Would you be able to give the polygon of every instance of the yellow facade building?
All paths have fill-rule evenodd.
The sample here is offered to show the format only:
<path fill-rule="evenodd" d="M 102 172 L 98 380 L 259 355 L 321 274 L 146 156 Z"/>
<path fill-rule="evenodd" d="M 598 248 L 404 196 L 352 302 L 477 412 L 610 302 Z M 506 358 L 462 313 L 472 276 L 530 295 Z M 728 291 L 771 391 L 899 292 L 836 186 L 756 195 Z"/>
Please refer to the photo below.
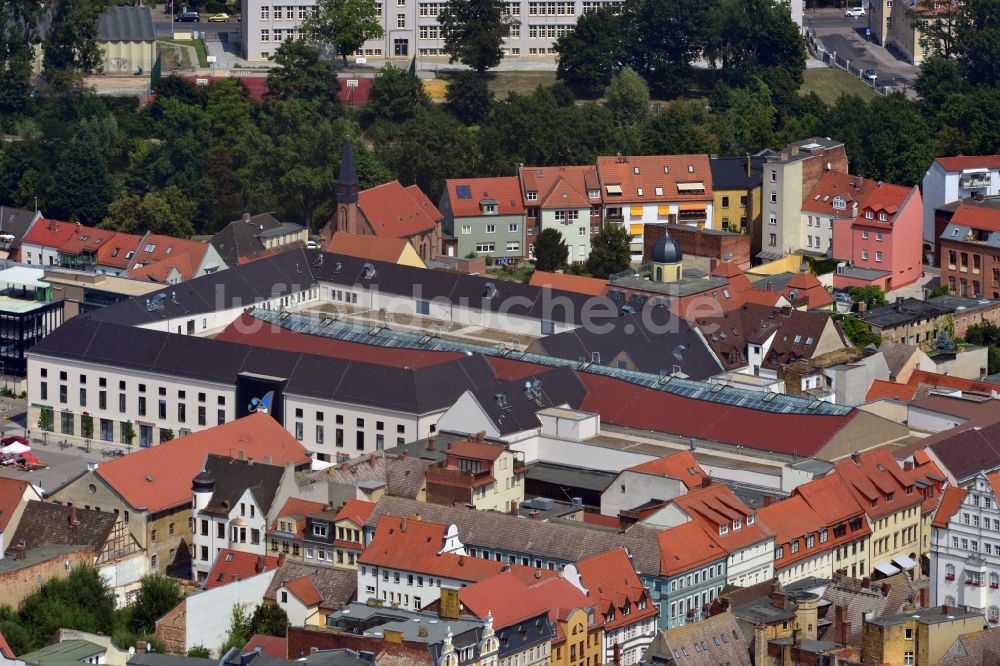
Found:
<path fill-rule="evenodd" d="M 931 666 L 938 663 L 958 638 L 964 634 L 982 630 L 984 619 L 981 614 L 947 606 L 936 606 L 931 608 L 905 611 L 899 614 L 865 621 L 863 625 L 861 663 L 868 664 L 889 664 L 893 666 Z"/>

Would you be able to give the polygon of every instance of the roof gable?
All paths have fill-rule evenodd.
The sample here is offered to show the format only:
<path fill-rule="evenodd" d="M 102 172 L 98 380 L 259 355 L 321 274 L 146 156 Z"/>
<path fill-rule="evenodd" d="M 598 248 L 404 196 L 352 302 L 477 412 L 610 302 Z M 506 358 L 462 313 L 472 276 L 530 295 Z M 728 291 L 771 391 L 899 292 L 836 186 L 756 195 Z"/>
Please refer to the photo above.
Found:
<path fill-rule="evenodd" d="M 359 192 L 358 197 L 358 206 L 376 236 L 382 236 L 394 238 L 407 238 L 433 229 L 442 218 L 440 213 L 421 192 L 405 187 L 396 180 Z"/>

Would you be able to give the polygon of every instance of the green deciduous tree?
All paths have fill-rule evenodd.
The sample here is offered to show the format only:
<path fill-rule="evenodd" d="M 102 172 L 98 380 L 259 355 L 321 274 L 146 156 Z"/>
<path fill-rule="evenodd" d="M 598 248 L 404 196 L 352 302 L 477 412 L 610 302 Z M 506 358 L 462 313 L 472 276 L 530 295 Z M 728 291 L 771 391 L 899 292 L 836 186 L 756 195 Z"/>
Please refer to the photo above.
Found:
<path fill-rule="evenodd" d="M 725 107 L 717 118 L 717 134 L 722 152 L 726 154 L 735 155 L 758 152 L 768 146 L 773 135 L 777 110 L 773 103 L 769 88 L 761 80 L 755 80 L 743 87 L 727 90 L 726 94 Z"/>
<path fill-rule="evenodd" d="M 641 128 L 641 143 L 644 154 L 678 154 L 719 153 L 719 143 L 714 132 L 713 119 L 706 109 L 704 103 L 696 100 L 676 100 L 663 106 L 659 115 L 648 118 Z"/>
<path fill-rule="evenodd" d="M 591 249 L 586 262 L 586 271 L 595 277 L 605 278 L 614 273 L 620 272 L 629 268 L 631 261 L 631 251 L 630 246 L 632 237 L 624 225 L 606 225 L 592 240 Z"/>
<path fill-rule="evenodd" d="M 329 62 L 322 60 L 320 50 L 302 40 L 289 40 L 283 42 L 274 54 L 273 62 L 279 66 L 270 71 L 267 81 L 268 91 L 266 99 L 291 99 L 314 100 L 320 103 L 328 115 L 339 115 L 340 109 L 338 94 L 340 87 L 335 70 Z"/>
<path fill-rule="evenodd" d="M 321 44 L 328 44 L 335 47 L 346 65 L 348 56 L 352 54 L 368 40 L 381 38 L 384 33 L 378 14 L 378 9 L 375 0 L 318 0 L 315 13 L 306 18 L 301 27 L 306 39 Z"/>
<path fill-rule="evenodd" d="M 227 634 L 226 640 L 219 650 L 219 656 L 224 655 L 230 648 L 243 648 L 253 635 L 250 617 L 244 608 L 239 604 L 234 604 L 231 609 L 230 624 Z"/>
<path fill-rule="evenodd" d="M 862 287 L 851 287 L 849 290 L 850 297 L 856 303 L 865 303 L 868 309 L 882 306 L 887 304 L 886 294 L 878 287 L 873 285 Z"/>
<path fill-rule="evenodd" d="M 843 332 L 854 346 L 862 349 L 870 345 L 875 345 L 877 348 L 881 343 L 881 337 L 872 331 L 870 325 L 863 321 L 850 316 L 846 316 L 841 323 Z"/>
<path fill-rule="evenodd" d="M 477 73 L 470 71 L 461 71 L 449 82 L 446 97 L 446 108 L 454 116 L 467 125 L 477 125 L 487 118 L 492 108 L 494 95 L 487 84 Z"/>
<path fill-rule="evenodd" d="M 459 61 L 477 72 L 481 73 L 498 65 L 503 58 L 502 41 L 509 36 L 511 21 L 505 14 L 506 4 L 503 0 L 448 0 L 438 17 L 444 44 L 444 49 L 449 55 L 449 63 Z"/>
<path fill-rule="evenodd" d="M 387 64 L 373 81 L 369 99 L 364 110 L 364 115 L 368 123 L 387 121 L 393 123 L 402 123 L 414 116 L 418 108 L 427 107 L 431 102 L 420 80 L 403 69 Z"/>
<path fill-rule="evenodd" d="M 705 44 L 709 23 L 709 4 L 698 0 L 626 0 L 622 7 L 623 32 L 627 49 L 626 62 L 639 72 L 660 97 L 675 97 L 685 94 L 693 72 L 691 63 L 700 56 Z"/>
<path fill-rule="evenodd" d="M 285 637 L 287 628 L 289 621 L 287 614 L 281 607 L 273 604 L 260 604 L 255 609 L 250 619 L 250 623 L 252 634 L 261 634 L 265 635 Z"/>
<path fill-rule="evenodd" d="M 626 66 L 612 76 L 610 83 L 605 92 L 606 106 L 611 110 L 616 123 L 623 125 L 638 125 L 649 115 L 650 105 L 650 94 L 649 89 L 644 80 L 631 68 Z"/>
<path fill-rule="evenodd" d="M 792 19 L 788 5 L 767 0 L 723 0 L 714 9 L 707 40 L 706 54 L 713 63 L 721 67 L 722 78 L 731 86 L 736 87 L 750 85 L 755 77 L 766 83 L 779 106 L 796 96 L 802 83 L 806 57 L 805 45 L 799 28 Z"/>
<path fill-rule="evenodd" d="M 85 225 L 96 225 L 104 218 L 107 208 L 113 197 L 113 184 L 108 171 L 107 158 L 102 152 L 102 148 L 89 141 L 74 140 L 60 153 L 45 201 L 45 209 L 47 214 L 58 219 L 75 220 Z"/>
<path fill-rule="evenodd" d="M 557 76 L 579 95 L 585 97 L 598 97 L 610 82 L 612 76 L 621 66 L 626 50 L 622 35 L 622 21 L 615 8 L 605 5 L 599 9 L 586 12 L 578 18 L 575 29 L 559 38 L 556 44 L 558 56 Z"/>
<path fill-rule="evenodd" d="M 954 35 L 952 47 L 966 80 L 973 84 L 995 85 L 1000 79 L 1000 0 L 965 0 L 960 3 L 954 21 Z"/>
<path fill-rule="evenodd" d="M 111 4 L 109 0 L 55 0 L 48 33 L 43 45 L 43 74 L 50 83 L 58 84 L 65 83 L 78 76 L 100 71 L 102 67 L 102 53 L 98 44 L 98 21 L 101 13 Z"/>
<path fill-rule="evenodd" d="M 29 596 L 23 603 L 18 613 L 19 620 L 28 631 L 29 647 L 33 650 L 45 645 L 59 628 L 69 628 L 109 635 L 113 630 L 115 619 L 115 597 L 95 568 L 88 566 L 78 566 L 65 578 L 51 580 L 45 583 L 36 594 Z"/>
<path fill-rule="evenodd" d="M 136 601 L 131 610 L 130 629 L 140 635 L 153 633 L 155 629 L 155 623 L 167 612 L 172 609 L 183 599 L 183 595 L 175 580 L 159 575 L 147 575 L 142 580 Z"/>
<path fill-rule="evenodd" d="M 477 150 L 471 131 L 450 115 L 439 109 L 419 109 L 414 118 L 406 122 L 392 141 L 376 144 L 377 154 L 403 184 L 417 184 L 433 202 L 439 200 L 446 179 L 465 176 L 475 172 Z"/>
<path fill-rule="evenodd" d="M 546 271 L 554 271 L 565 266 L 568 256 L 569 250 L 561 232 L 551 227 L 542 230 L 536 238 L 534 251 L 535 257 L 535 266 L 537 270 Z"/>
<path fill-rule="evenodd" d="M 196 645 L 187 650 L 187 657 L 208 659 L 211 658 L 211 651 L 206 647 L 202 645 Z"/>
<path fill-rule="evenodd" d="M 19 112 L 26 108 L 31 94 L 31 81 L 34 56 L 35 32 L 43 7 L 37 0 L 6 0 L 0 13 L 0 114 Z"/>

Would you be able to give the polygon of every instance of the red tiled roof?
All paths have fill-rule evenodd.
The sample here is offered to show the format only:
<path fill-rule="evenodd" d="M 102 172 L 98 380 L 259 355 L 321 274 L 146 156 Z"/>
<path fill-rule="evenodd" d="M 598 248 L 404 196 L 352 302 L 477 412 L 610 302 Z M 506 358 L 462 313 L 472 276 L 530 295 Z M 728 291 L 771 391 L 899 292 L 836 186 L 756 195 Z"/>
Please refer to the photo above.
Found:
<path fill-rule="evenodd" d="M 819 181 L 812 191 L 808 193 L 801 209 L 806 212 L 813 212 L 844 217 L 853 217 L 852 211 L 853 203 L 857 202 L 861 206 L 869 195 L 875 190 L 877 185 L 876 181 L 870 180 L 851 174 L 828 171 L 821 176 Z M 842 210 L 833 209 L 833 201 L 838 195 L 845 200 L 846 208 Z"/>
<path fill-rule="evenodd" d="M 0 655 L 6 658 L 11 660 L 15 659 L 16 655 L 10 647 L 5 637 L 0 632 Z"/>
<path fill-rule="evenodd" d="M 307 353 L 397 367 L 420 368 L 455 360 L 463 356 L 461 352 L 442 352 L 380 347 L 295 332 L 281 327 L 267 325 L 247 314 L 243 314 L 215 337 L 220 340 L 273 349 Z M 537 370 L 527 374 L 534 374 Z"/>
<path fill-rule="evenodd" d="M 605 190 L 605 202 L 642 203 L 673 202 L 693 201 L 698 202 L 713 200 L 712 179 L 709 155 L 665 155 L 659 156 L 598 157 L 597 166 L 601 182 Z M 686 193 L 679 191 L 678 184 L 703 183 L 704 192 Z M 619 185 L 622 190 L 622 196 L 607 196 L 606 191 L 609 185 Z M 656 188 L 661 188 L 662 194 L 657 194 Z M 640 187 L 643 191 L 642 195 L 637 194 Z"/>
<path fill-rule="evenodd" d="M 936 528 L 946 529 L 951 518 L 956 514 L 962 503 L 967 493 L 966 489 L 955 486 L 948 486 L 945 490 L 932 522 L 932 526 Z"/>
<path fill-rule="evenodd" d="M 310 460 L 304 447 L 286 430 L 269 415 L 257 413 L 191 434 L 100 464 L 95 473 L 110 486 L 134 509 L 144 507 L 150 513 L 187 504 L 191 501 L 191 484 L 209 453 L 234 456 L 241 450 L 246 457 L 261 461 L 266 456 L 271 456 L 273 465 L 304 464 Z"/>
<path fill-rule="evenodd" d="M 375 235 L 396 238 L 407 238 L 433 229 L 436 224 L 442 220 L 442 215 L 424 195 L 416 196 L 412 188 L 406 188 L 396 180 L 362 191 L 358 195 L 358 206 L 370 225 Z"/>
<path fill-rule="evenodd" d="M 363 527 L 375 509 L 377 504 L 367 501 L 356 499 L 352 499 L 347 501 L 337 514 L 334 521 L 349 520 L 360 527 Z"/>
<path fill-rule="evenodd" d="M 540 208 L 585 208 L 595 204 L 600 204 L 602 200 L 596 165 L 584 165 L 582 166 L 520 167 L 519 174 L 524 192 L 537 191 L 537 203 Z M 588 195 L 588 190 L 597 190 L 598 198 L 591 199 Z"/>
<path fill-rule="evenodd" d="M 660 575 L 671 575 L 693 569 L 726 558 L 727 552 L 715 542 L 715 537 L 700 522 L 693 520 L 660 532 L 657 536 L 661 554 Z"/>
<path fill-rule="evenodd" d="M 621 522 L 619 516 L 609 516 L 587 511 L 583 512 L 583 522 L 589 524 L 617 529 L 621 527 Z"/>
<path fill-rule="evenodd" d="M 927 485 L 921 490 L 925 498 L 922 503 L 921 510 L 924 515 L 933 512 L 939 503 L 944 490 L 946 476 L 935 462 L 928 459 L 922 462 L 917 461 L 917 465 L 913 470 L 914 479 Z M 918 451 L 923 454 L 926 458 L 925 451 Z"/>
<path fill-rule="evenodd" d="M 909 401 L 913 399 L 917 389 L 917 385 L 902 384 L 886 380 L 874 379 L 866 396 L 866 401 L 871 401 L 888 398 Z"/>
<path fill-rule="evenodd" d="M 137 248 L 136 253 L 132 258 L 129 273 L 131 277 L 139 277 L 159 282 L 165 279 L 170 267 L 177 269 L 184 281 L 190 279 L 199 266 L 210 244 L 191 240 L 156 234 L 147 234 Z M 154 270 L 146 269 L 149 265 L 163 262 L 164 266 Z"/>
<path fill-rule="evenodd" d="M 607 280 L 569 274 L 553 273 L 536 270 L 532 274 L 529 282 L 530 286 L 542 287 L 594 296 L 605 296 L 608 288 Z"/>
<path fill-rule="evenodd" d="M 972 156 L 959 155 L 951 157 L 938 157 L 935 161 L 939 164 L 947 171 L 959 171 L 967 169 L 980 168 L 987 168 L 989 169 L 1000 168 L 1000 155 Z"/>
<path fill-rule="evenodd" d="M 718 277 L 722 277 L 728 279 L 743 274 L 737 265 L 730 261 L 719 261 L 716 265 L 710 272 L 711 276 Z"/>
<path fill-rule="evenodd" d="M 548 612 L 548 607 L 535 592 L 511 573 L 504 572 L 460 589 L 459 597 L 464 609 L 481 619 L 491 612 L 495 629 L 502 629 Z"/>
<path fill-rule="evenodd" d="M 255 634 L 242 649 L 243 654 L 254 651 L 259 648 L 262 655 L 279 659 L 287 659 L 287 645 L 286 638 L 261 634 Z"/>
<path fill-rule="evenodd" d="M 206 579 L 203 587 L 207 590 L 252 577 L 260 573 L 278 568 L 280 564 L 280 558 L 276 556 L 260 556 L 253 553 L 236 551 L 229 549 L 223 549 L 219 553 Z M 258 572 L 258 566 L 263 564 L 263 570 Z"/>
<path fill-rule="evenodd" d="M 811 414 L 783 414 L 699 400 L 661 391 L 654 391 L 616 379 L 583 373 L 579 376 L 589 390 L 580 408 L 584 411 L 600 413 L 602 422 L 645 430 L 671 433 L 683 436 L 802 456 L 814 456 L 842 428 L 858 414 L 857 409 L 844 416 Z"/>
<path fill-rule="evenodd" d="M 756 519 L 755 512 L 738 498 L 727 485 L 716 483 L 709 486 L 690 491 L 684 495 L 674 498 L 672 502 L 693 520 L 700 522 L 722 548 L 731 553 L 774 536 L 773 532 L 767 525 Z M 727 525 L 727 533 L 723 535 L 718 532 L 721 525 Z M 733 522 L 739 520 L 742 526 L 738 529 L 733 529 Z M 754 515 L 753 525 L 747 521 Z"/>
<path fill-rule="evenodd" d="M 793 490 L 793 494 L 802 497 L 807 504 L 829 525 L 845 522 L 854 517 L 861 516 L 864 512 L 838 474 L 832 474 L 827 476 L 814 479 L 808 483 L 802 484 Z"/>
<path fill-rule="evenodd" d="M 820 282 L 817 277 L 810 272 L 800 271 L 789 280 L 781 293 L 790 301 L 806 298 L 808 308 L 813 309 L 827 306 L 833 302 L 833 297 Z M 797 292 L 794 300 L 791 295 L 793 290 Z"/>
<path fill-rule="evenodd" d="M 577 564 L 582 583 L 587 590 L 589 597 L 597 603 L 597 610 L 605 617 L 605 630 L 611 630 L 637 622 L 657 615 L 657 611 L 638 575 L 630 557 L 624 548 L 619 548 L 581 560 Z M 613 605 L 615 612 L 614 620 L 607 620 L 607 614 Z M 623 610 L 627 603 L 630 607 L 630 612 L 626 615 Z M 640 610 L 638 604 L 644 599 L 645 609 Z"/>
<path fill-rule="evenodd" d="M 346 255 L 376 261 L 381 261 L 394 264 L 398 262 L 409 242 L 404 238 L 352 234 L 345 232 L 336 232 L 323 249 L 327 252 Z"/>
<path fill-rule="evenodd" d="M 448 453 L 460 457 L 482 460 L 496 460 L 506 449 L 502 446 L 483 443 L 469 440 L 453 441 L 448 449 Z"/>
<path fill-rule="evenodd" d="M 876 519 L 922 502 L 922 496 L 914 491 L 914 480 L 911 472 L 902 469 L 886 446 L 859 454 L 856 463 L 853 456 L 837 463 L 834 468 L 858 503 L 869 516 Z M 911 493 L 907 495 L 906 488 L 911 488 Z M 886 499 L 891 493 L 893 500 Z"/>
<path fill-rule="evenodd" d="M 872 191 L 861 205 L 861 210 L 872 210 L 875 214 L 875 219 L 867 219 L 862 215 L 858 217 L 857 222 L 868 225 L 883 225 L 891 223 L 911 194 L 917 188 L 902 186 L 883 182 Z M 886 212 L 888 219 L 884 222 L 878 220 L 878 212 Z"/>
<path fill-rule="evenodd" d="M 529 362 L 494 356 L 486 356 L 485 359 L 490 365 L 499 380 L 504 381 L 511 381 L 517 379 L 523 379 L 530 376 L 535 375 L 542 371 L 542 366 Z"/>
<path fill-rule="evenodd" d="M 0 477 L 0 535 L 5 531 L 18 506 L 22 500 L 25 492 L 29 486 L 29 482 L 25 480 Z M 12 535 L 8 535 L 7 545 L 9 545 L 9 537 Z"/>
<path fill-rule="evenodd" d="M 705 476 L 704 471 L 689 450 L 682 450 L 648 462 L 628 468 L 630 471 L 639 472 L 668 477 L 680 480 L 689 489 L 700 487 Z"/>
<path fill-rule="evenodd" d="M 123 269 L 127 268 L 131 258 L 128 253 L 135 253 L 142 236 L 135 234 L 120 233 L 115 233 L 113 237 L 99 247 L 96 253 L 96 260 L 99 265 L 115 267 Z"/>
<path fill-rule="evenodd" d="M 309 607 L 318 606 L 322 601 L 322 596 L 319 591 L 308 576 L 304 576 L 300 578 L 287 583 L 283 587 L 300 601 L 304 606 Z"/>
<path fill-rule="evenodd" d="M 450 553 L 437 554 L 444 544 L 445 526 L 417 520 L 407 520 L 392 516 L 381 515 L 371 542 L 358 559 L 359 563 L 376 566 L 382 566 L 469 582 L 481 581 L 507 570 L 524 582 L 533 582 L 537 576 L 546 577 L 557 576 L 556 572 L 518 565 Z"/>
<path fill-rule="evenodd" d="M 497 215 L 523 215 L 525 211 L 519 179 L 513 175 L 512 177 L 503 177 L 460 179 L 450 179 L 445 182 L 453 217 L 457 218 L 462 217 L 477 217 L 483 215 L 479 202 L 492 199 L 497 205 Z M 469 189 L 469 196 L 460 198 L 457 191 L 459 187 Z"/>
<path fill-rule="evenodd" d="M 799 541 L 804 535 L 811 533 L 815 534 L 828 525 L 810 506 L 801 496 L 793 495 L 783 500 L 762 508 L 758 512 L 758 518 L 775 532 L 775 549 L 794 542 L 799 543 L 797 552 L 792 553 L 790 547 L 784 550 L 781 558 L 775 561 L 775 566 L 785 567 L 801 559 L 813 556 L 816 552 L 833 548 L 832 540 L 821 544 L 817 536 L 813 548 L 807 548 L 805 540 Z"/>
<path fill-rule="evenodd" d="M 553 639 L 553 644 L 564 641 L 566 637 L 561 622 L 567 620 L 570 612 L 580 609 L 595 608 L 595 603 L 570 582 L 562 577 L 555 576 L 534 584 L 531 588 L 536 594 L 548 607 L 550 620 L 555 623 L 556 635 Z M 588 628 L 588 632 L 595 626 L 602 626 L 604 622 L 603 615 L 595 614 L 595 624 Z"/>
<path fill-rule="evenodd" d="M 40 218 L 31 228 L 22 240 L 22 244 L 30 244 L 59 249 L 65 247 L 76 233 L 76 224 L 47 218 Z"/>
<path fill-rule="evenodd" d="M 982 230 L 994 232 L 1000 232 L 1000 210 L 989 208 L 983 206 L 971 205 L 961 202 L 950 220 L 951 224 Z"/>
<path fill-rule="evenodd" d="M 328 506 L 322 503 L 309 501 L 297 498 L 289 498 L 276 517 L 270 528 L 272 531 L 277 529 L 278 520 L 285 518 L 296 516 L 308 516 L 322 513 Z M 300 536 L 305 527 L 305 520 L 298 522 L 298 531 Z"/>

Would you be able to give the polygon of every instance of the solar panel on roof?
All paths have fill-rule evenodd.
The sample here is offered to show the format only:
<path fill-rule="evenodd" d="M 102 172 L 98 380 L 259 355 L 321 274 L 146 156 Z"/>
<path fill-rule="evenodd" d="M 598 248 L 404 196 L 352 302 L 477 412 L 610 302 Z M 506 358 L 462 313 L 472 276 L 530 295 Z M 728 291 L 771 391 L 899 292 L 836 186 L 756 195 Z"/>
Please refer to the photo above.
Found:
<path fill-rule="evenodd" d="M 467 185 L 457 185 L 456 188 L 456 194 L 459 199 L 472 199 L 471 187 Z"/>

